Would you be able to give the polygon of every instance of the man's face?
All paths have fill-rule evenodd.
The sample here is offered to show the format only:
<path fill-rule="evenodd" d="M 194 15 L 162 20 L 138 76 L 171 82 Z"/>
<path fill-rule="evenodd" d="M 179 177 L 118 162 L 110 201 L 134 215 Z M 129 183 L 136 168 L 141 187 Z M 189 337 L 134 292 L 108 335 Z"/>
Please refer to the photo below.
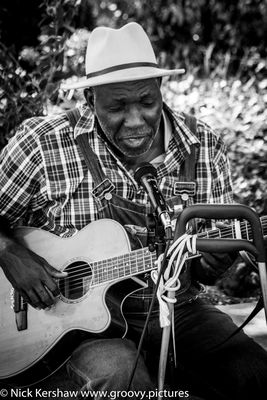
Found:
<path fill-rule="evenodd" d="M 160 90 L 159 83 L 155 78 L 137 81 L 111 84 L 98 86 L 94 88 L 94 104 L 95 114 L 102 130 L 104 134 L 113 145 L 126 157 L 137 157 L 144 154 L 150 149 L 159 127 L 162 109 L 162 98 Z"/>

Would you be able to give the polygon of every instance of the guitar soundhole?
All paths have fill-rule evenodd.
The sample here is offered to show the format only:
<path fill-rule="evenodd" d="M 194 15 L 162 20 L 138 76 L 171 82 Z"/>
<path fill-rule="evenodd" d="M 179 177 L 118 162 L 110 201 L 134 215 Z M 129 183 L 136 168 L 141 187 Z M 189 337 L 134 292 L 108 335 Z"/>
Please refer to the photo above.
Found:
<path fill-rule="evenodd" d="M 85 295 L 89 290 L 92 278 L 92 270 L 90 265 L 82 261 L 78 261 L 71 264 L 63 270 L 69 274 L 66 278 L 60 278 L 58 283 L 61 294 L 66 298 L 72 300 L 78 299 Z"/>

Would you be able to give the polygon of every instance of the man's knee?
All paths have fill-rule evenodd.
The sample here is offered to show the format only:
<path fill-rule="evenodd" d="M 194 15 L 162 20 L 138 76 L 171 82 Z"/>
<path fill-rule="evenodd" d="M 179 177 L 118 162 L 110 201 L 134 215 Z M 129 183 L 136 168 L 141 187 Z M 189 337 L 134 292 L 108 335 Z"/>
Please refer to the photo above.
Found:
<path fill-rule="evenodd" d="M 136 346 L 132 341 L 125 339 L 100 339 L 83 342 L 74 352 L 68 364 L 68 371 L 70 375 L 81 387 L 90 383 L 94 390 L 97 386 L 102 387 L 106 386 L 114 389 L 121 390 L 127 388 L 128 383 L 130 378 L 136 356 Z M 142 358 L 140 358 L 133 382 L 138 385 L 143 380 L 146 385 L 150 386 L 150 379 L 146 367 Z"/>

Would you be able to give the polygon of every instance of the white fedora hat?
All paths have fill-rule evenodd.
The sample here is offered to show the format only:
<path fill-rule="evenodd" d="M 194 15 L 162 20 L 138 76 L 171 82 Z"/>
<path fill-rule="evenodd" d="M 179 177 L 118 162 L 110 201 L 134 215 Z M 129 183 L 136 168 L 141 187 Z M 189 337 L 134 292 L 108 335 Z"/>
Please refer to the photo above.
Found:
<path fill-rule="evenodd" d="M 93 30 L 89 37 L 86 54 L 86 77 L 72 83 L 61 85 L 62 89 L 77 89 L 119 82 L 131 81 L 185 73 L 184 69 L 177 69 L 169 70 L 159 68 L 151 43 L 147 35 L 141 26 L 135 22 L 131 22 L 119 29 L 114 29 L 106 27 L 99 27 Z"/>

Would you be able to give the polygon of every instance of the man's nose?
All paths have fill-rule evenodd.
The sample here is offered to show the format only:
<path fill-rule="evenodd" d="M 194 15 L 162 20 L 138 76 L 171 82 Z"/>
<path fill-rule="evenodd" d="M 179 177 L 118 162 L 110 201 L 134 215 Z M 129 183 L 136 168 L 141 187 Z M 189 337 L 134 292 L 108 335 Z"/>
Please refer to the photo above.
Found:
<path fill-rule="evenodd" d="M 126 128 L 130 128 L 131 129 L 140 127 L 144 126 L 144 120 L 141 112 L 139 108 L 137 107 L 131 107 L 127 112 L 125 119 L 125 123 L 124 124 Z"/>

